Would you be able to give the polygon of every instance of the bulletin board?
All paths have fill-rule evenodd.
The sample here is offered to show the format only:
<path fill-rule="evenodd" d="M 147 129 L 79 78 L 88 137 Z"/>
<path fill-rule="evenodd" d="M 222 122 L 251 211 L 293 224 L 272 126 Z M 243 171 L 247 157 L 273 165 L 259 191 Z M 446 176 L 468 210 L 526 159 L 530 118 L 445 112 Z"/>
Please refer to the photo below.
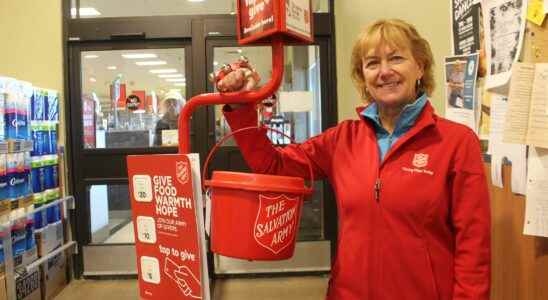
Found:
<path fill-rule="evenodd" d="M 523 229 L 525 210 L 525 196 L 512 193 L 510 189 L 511 171 L 511 166 L 507 165 L 503 166 L 504 189 L 491 185 L 490 165 L 486 164 L 485 170 L 490 187 L 492 219 L 492 269 L 491 300 L 548 300 L 548 238 L 529 236 L 523 234 Z"/>
<path fill-rule="evenodd" d="M 526 197 L 511 192 L 511 166 L 507 165 L 503 167 L 504 188 L 495 187 L 491 183 L 490 166 L 486 163 L 486 172 L 490 185 L 492 220 L 492 280 L 491 299 L 496 300 L 502 299 L 515 300 L 543 300 L 548 299 L 548 238 L 523 235 Z M 544 63 L 548 62 L 548 26 L 545 21 L 544 26 L 539 26 L 527 21 L 521 59 L 522 62 Z"/>

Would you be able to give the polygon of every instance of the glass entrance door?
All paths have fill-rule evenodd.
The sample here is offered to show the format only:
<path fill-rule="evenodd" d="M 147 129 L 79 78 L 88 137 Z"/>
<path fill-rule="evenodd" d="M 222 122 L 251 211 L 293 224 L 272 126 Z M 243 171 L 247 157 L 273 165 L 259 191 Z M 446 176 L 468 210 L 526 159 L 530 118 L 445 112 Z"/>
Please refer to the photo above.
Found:
<path fill-rule="evenodd" d="M 119 43 L 110 42 L 81 45 L 71 48 L 71 56 L 76 64 L 72 67 L 75 82 L 71 96 L 73 168 L 77 199 L 80 199 L 77 219 L 83 262 L 83 272 L 84 276 L 105 275 L 136 274 L 134 239 L 126 169 L 126 156 L 130 154 L 173 153 L 177 152 L 177 123 L 178 113 L 188 97 L 187 80 L 190 81 L 189 70 L 189 43 L 179 42 L 172 43 L 132 42 Z"/>

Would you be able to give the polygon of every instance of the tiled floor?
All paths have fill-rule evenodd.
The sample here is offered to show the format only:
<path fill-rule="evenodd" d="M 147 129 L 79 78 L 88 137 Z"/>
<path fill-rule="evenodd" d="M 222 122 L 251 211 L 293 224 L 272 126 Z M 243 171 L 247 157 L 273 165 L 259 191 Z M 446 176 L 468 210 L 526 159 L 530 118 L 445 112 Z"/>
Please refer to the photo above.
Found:
<path fill-rule="evenodd" d="M 244 279 L 229 279 L 217 280 L 212 300 L 245 300 L 249 299 L 258 300 L 320 300 L 324 299 L 328 280 L 328 276 L 308 276 L 306 277 L 296 277 Z M 136 280 L 76 280 L 63 290 L 54 300 L 93 300 L 97 299 L 104 300 L 110 299 L 125 300 L 131 300 L 138 299 L 138 286 Z"/>

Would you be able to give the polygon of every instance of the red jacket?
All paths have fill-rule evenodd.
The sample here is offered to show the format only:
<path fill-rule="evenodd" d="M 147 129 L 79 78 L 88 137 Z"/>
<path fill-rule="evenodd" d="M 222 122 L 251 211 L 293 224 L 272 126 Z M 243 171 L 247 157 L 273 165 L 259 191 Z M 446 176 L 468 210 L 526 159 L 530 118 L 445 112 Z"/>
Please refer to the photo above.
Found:
<path fill-rule="evenodd" d="M 308 169 L 302 153 L 297 148 L 304 150 L 312 162 L 316 177 L 329 179 L 336 195 L 339 218 L 337 255 L 334 263 L 327 296 L 327 300 L 426 300 L 489 299 L 490 285 L 490 205 L 480 146 L 476 135 L 469 128 L 436 116 L 428 102 L 413 127 L 390 148 L 383 162 L 379 164 L 379 153 L 373 124 L 363 119 L 345 121 L 300 145 L 291 145 L 284 148 L 274 148 L 263 132 L 255 131 L 236 135 L 236 139 L 248 164 L 255 172 L 295 176 L 308 177 Z M 257 125 L 256 112 L 250 107 L 224 113 L 232 129 Z"/>

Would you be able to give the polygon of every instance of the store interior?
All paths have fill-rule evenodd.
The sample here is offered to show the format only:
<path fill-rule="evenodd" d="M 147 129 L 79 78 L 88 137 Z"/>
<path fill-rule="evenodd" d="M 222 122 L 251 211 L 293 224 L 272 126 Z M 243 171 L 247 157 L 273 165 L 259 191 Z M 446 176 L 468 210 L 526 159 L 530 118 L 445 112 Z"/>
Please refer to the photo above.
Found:
<path fill-rule="evenodd" d="M 271 45 L 239 45 L 236 33 L 237 0 L 119 0 L 57 0 L 52 1 L 0 1 L 0 75 L 29 83 L 45 96 L 43 117 L 29 117 L 29 137 L 14 135 L 18 142 L 0 142 L 0 153 L 21 158 L 21 172 L 55 173 L 57 177 L 42 185 L 17 195 L 17 208 L 6 214 L 0 204 L 0 228 L 5 230 L 24 215 L 28 218 L 25 224 L 18 222 L 19 242 L 30 220 L 38 231 L 36 217 L 29 205 L 42 206 L 43 227 L 26 245 L 27 249 L 6 252 L 5 272 L 1 273 L 0 300 L 9 299 L 9 289 L 15 291 L 16 278 L 31 278 L 35 284 L 21 299 L 139 299 L 137 253 L 126 159 L 128 155 L 174 154 L 178 152 L 178 130 L 176 126 L 158 130 L 158 125 L 172 109 L 181 109 L 193 96 L 217 91 L 209 79 L 209 73 L 246 56 L 266 83 L 272 76 Z M 355 108 L 362 103 L 350 76 L 351 46 L 363 26 L 379 18 L 401 18 L 415 25 L 430 43 L 435 61 L 434 76 L 438 84 L 431 97 L 431 104 L 440 116 L 446 114 L 444 60 L 452 52 L 450 14 L 451 1 L 415 1 L 311 0 L 315 39 L 313 45 L 293 44 L 284 47 L 283 79 L 272 100 L 273 106 L 263 104 L 258 112 L 260 124 L 284 131 L 300 143 L 345 120 L 357 118 Z M 328 181 L 318 181 L 313 184 L 314 192 L 304 204 L 293 258 L 281 261 L 255 261 L 233 258 L 207 252 L 206 257 L 212 300 L 251 299 L 325 299 L 337 243 L 337 206 Z M 492 223 L 492 300 L 541 300 L 548 296 L 544 281 L 548 268 L 546 238 L 523 235 L 525 196 L 511 192 L 511 166 L 503 163 L 501 183 L 505 188 L 496 187 L 491 178 L 491 164 L 487 158 L 485 165 L 491 197 Z M 221 112 L 222 104 L 196 110 L 190 121 L 190 145 L 203 163 L 210 149 L 231 131 Z M 249 170 L 233 138 L 222 144 L 209 169 Z M 526 42 L 522 56 L 537 63 L 547 61 L 537 46 Z M 272 143 L 283 147 L 291 142 L 279 134 L 269 134 Z M 526 30 L 546 36 L 545 25 Z M 296 98 L 304 99 L 299 107 L 287 105 Z M 57 116 L 48 117 L 48 107 L 57 107 Z M 48 92 L 58 98 L 48 104 Z M 38 140 L 33 146 L 23 143 Z M 425 7 L 432 13 L 425 17 Z M 167 99 L 174 99 L 170 108 Z"/>

